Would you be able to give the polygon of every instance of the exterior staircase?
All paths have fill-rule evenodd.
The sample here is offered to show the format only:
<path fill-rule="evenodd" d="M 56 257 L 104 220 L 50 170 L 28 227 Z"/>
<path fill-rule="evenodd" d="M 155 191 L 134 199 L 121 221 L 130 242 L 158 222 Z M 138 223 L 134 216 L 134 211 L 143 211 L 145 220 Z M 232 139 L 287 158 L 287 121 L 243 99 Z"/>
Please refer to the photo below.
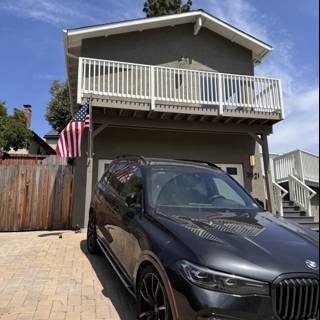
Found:
<path fill-rule="evenodd" d="M 319 223 L 315 222 L 315 220 L 313 216 L 308 216 L 307 212 L 305 210 L 298 206 L 292 201 L 287 200 L 283 200 L 282 202 L 283 208 L 283 217 L 289 221 L 293 221 L 311 229 L 315 231 L 319 231 Z"/>

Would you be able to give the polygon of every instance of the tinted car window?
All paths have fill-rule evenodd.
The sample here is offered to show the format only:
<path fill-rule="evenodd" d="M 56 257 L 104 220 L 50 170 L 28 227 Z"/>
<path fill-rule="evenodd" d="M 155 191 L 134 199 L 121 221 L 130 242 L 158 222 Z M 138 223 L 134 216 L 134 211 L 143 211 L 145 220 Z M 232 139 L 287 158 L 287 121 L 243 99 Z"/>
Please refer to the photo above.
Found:
<path fill-rule="evenodd" d="M 257 206 L 253 199 L 232 179 L 224 173 L 208 168 L 189 166 L 165 165 L 167 166 L 154 166 L 151 168 L 150 181 L 150 192 L 149 196 L 152 207 L 164 206 L 189 207 L 224 209 L 256 209 Z"/>
<path fill-rule="evenodd" d="M 140 170 L 138 166 L 132 162 L 129 164 L 130 168 L 130 174 L 126 177 L 126 181 L 123 184 L 123 186 L 121 192 L 121 197 L 126 200 L 127 195 L 130 193 L 135 193 L 137 197 L 137 203 L 141 203 L 142 183 L 142 175 Z"/>
<path fill-rule="evenodd" d="M 125 160 L 120 160 L 122 161 L 118 161 L 112 165 L 108 179 L 108 185 L 115 191 L 119 194 L 121 193 L 123 182 L 123 177 L 126 173 L 127 167 L 127 161 Z"/>
<path fill-rule="evenodd" d="M 100 180 L 100 183 L 107 185 L 108 183 L 108 179 L 110 175 L 111 171 L 112 173 L 112 169 L 114 166 L 114 164 L 108 164 L 108 166 L 105 171 Z"/>
<path fill-rule="evenodd" d="M 128 193 L 133 192 L 137 192 L 139 183 L 141 183 L 141 173 L 138 167 L 138 162 L 135 160 L 120 160 L 113 165 L 111 169 L 109 174 L 108 181 L 109 186 L 115 190 L 119 195 L 125 198 Z"/>

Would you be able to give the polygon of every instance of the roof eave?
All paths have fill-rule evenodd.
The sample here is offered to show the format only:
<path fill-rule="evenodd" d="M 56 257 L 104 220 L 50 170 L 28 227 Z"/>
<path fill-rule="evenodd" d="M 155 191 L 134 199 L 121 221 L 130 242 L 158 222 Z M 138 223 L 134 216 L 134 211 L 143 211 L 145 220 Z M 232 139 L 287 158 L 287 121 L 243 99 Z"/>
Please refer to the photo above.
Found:
<path fill-rule="evenodd" d="M 218 25 L 232 33 L 234 33 L 235 37 L 239 37 L 256 45 L 268 51 L 272 51 L 272 46 L 229 24 L 213 16 L 202 10 L 194 11 L 185 13 L 149 18 L 144 18 L 120 22 L 80 28 L 63 30 L 67 33 L 67 37 L 73 37 L 73 46 L 79 45 L 82 39 L 90 35 L 99 36 L 136 31 L 141 31 L 152 28 L 154 24 L 154 28 L 185 23 L 196 23 L 197 17 L 201 17 L 209 21 Z M 185 21 L 188 17 L 189 21 Z M 163 22 L 167 22 L 162 25 Z"/>

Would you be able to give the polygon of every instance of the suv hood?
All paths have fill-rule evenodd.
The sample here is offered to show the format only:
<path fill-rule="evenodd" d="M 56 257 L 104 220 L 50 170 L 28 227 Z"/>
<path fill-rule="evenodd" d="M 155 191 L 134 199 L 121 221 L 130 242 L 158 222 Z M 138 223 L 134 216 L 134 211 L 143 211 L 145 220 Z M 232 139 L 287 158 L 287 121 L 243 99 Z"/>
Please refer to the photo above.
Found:
<path fill-rule="evenodd" d="M 275 217 L 269 213 L 262 212 L 246 213 L 225 212 L 215 213 L 202 211 L 197 217 L 188 214 L 183 216 L 174 214 L 166 215 L 160 212 L 155 215 L 156 220 L 183 246 L 190 252 L 193 262 L 221 271 L 244 276 L 270 282 L 281 274 L 292 273 L 313 273 L 318 274 L 319 269 L 310 269 L 305 261 L 310 260 L 316 262 L 319 266 L 319 236 L 314 232 L 296 224 L 287 222 L 283 219 Z M 180 259 L 187 259 L 181 255 Z"/>

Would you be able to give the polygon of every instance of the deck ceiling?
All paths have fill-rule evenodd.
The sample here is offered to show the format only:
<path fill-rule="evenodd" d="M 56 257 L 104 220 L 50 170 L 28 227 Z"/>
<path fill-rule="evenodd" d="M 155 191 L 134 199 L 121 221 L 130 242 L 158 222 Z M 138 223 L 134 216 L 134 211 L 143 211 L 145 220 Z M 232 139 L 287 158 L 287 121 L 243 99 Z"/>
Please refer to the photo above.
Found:
<path fill-rule="evenodd" d="M 272 119 L 268 118 L 263 119 L 253 118 L 255 117 L 249 118 L 246 116 L 240 117 L 242 116 L 235 117 L 232 115 L 229 116 L 224 113 L 224 116 L 203 114 L 190 114 L 183 112 L 175 112 L 144 110 L 140 110 L 117 108 L 112 108 L 94 107 L 95 123 L 97 125 L 103 123 L 103 119 L 115 119 L 113 118 L 124 119 L 151 120 L 176 122 L 181 121 L 191 123 L 200 123 L 210 125 L 213 129 L 215 125 L 221 125 L 225 124 L 239 126 L 243 127 L 244 126 L 248 128 L 248 124 L 251 127 L 257 126 L 268 130 L 272 130 L 271 127 L 279 121 L 276 117 Z"/>

